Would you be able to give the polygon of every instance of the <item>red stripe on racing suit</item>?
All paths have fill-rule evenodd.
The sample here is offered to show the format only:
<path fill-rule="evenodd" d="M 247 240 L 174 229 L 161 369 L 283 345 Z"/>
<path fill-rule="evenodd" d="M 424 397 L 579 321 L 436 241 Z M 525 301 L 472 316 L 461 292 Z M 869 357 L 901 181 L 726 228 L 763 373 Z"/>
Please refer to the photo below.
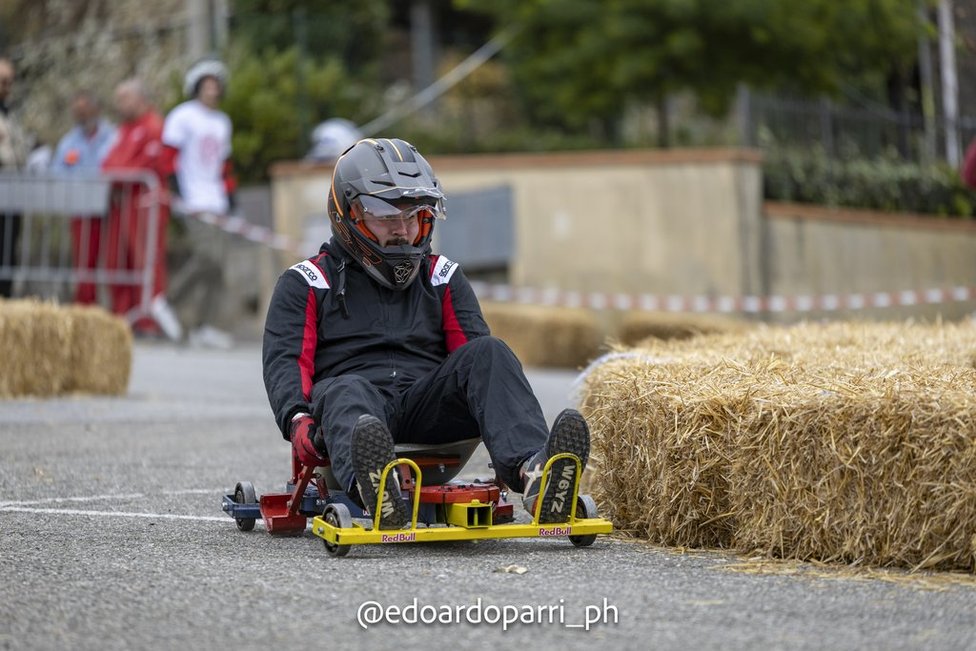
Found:
<path fill-rule="evenodd" d="M 452 353 L 458 348 L 468 342 L 468 337 L 461 327 L 454 309 L 450 286 L 448 286 L 445 291 L 442 301 L 443 314 L 442 319 L 446 345 L 448 353 Z"/>
<path fill-rule="evenodd" d="M 305 320 L 301 353 L 298 360 L 301 378 L 302 393 L 306 401 L 311 400 L 311 390 L 313 382 L 315 349 L 317 345 L 317 303 L 314 288 L 309 287 L 307 296 Z"/>
<path fill-rule="evenodd" d="M 324 272 L 323 253 L 311 259 L 300 262 L 282 274 L 276 287 L 266 319 L 263 352 L 264 381 L 268 394 L 276 396 L 280 401 L 275 404 L 276 421 L 285 437 L 291 417 L 298 412 L 310 412 L 309 402 L 314 381 L 315 361 L 319 342 L 318 331 L 321 306 L 330 287 Z"/>

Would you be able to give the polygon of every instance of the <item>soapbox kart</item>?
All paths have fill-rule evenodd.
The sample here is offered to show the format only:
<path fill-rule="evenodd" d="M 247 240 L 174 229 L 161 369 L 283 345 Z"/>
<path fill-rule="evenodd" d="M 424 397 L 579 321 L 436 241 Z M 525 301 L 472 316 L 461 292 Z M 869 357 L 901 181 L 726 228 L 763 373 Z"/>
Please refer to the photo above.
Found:
<path fill-rule="evenodd" d="M 570 453 L 553 456 L 544 467 L 541 495 L 549 481 L 561 482 L 558 488 L 571 502 L 571 514 L 565 522 L 542 522 L 538 511 L 542 500 L 538 500 L 530 522 L 516 522 L 513 504 L 507 500 L 507 490 L 497 479 L 465 481 L 455 479 L 481 442 L 478 438 L 440 445 L 398 444 L 395 448 L 398 458 L 383 469 L 380 485 L 384 485 L 388 474 L 398 467 L 403 496 L 412 506 L 410 527 L 400 529 L 381 529 L 379 525 L 379 499 L 370 512 L 356 505 L 334 478 L 330 466 L 306 467 L 293 458 L 291 478 L 284 492 L 256 495 L 253 485 L 246 481 L 238 482 L 233 493 L 223 496 L 222 509 L 235 519 L 240 531 L 251 531 L 260 518 L 271 535 L 295 536 L 304 534 L 308 518 L 312 518 L 312 533 L 322 539 L 327 553 L 337 557 L 347 555 L 352 545 L 533 537 L 565 537 L 578 548 L 592 545 L 598 535 L 612 532 L 611 522 L 598 517 L 596 505 L 588 495 L 579 495 L 580 460 Z M 570 458 L 578 465 L 573 481 L 550 477 L 552 462 L 560 458 Z"/>

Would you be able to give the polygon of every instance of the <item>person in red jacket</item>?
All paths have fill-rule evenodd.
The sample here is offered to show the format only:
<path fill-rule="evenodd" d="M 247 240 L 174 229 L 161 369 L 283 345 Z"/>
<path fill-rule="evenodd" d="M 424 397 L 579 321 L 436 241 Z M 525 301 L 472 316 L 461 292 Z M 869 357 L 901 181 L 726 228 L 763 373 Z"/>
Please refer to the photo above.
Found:
<path fill-rule="evenodd" d="M 144 83 L 137 79 L 128 79 L 117 86 L 114 99 L 120 122 L 117 140 L 101 165 L 104 171 L 151 171 L 159 178 L 156 193 L 143 183 L 117 183 L 113 185 L 110 205 L 107 262 L 109 270 L 121 272 L 143 272 L 149 262 L 149 253 L 153 253 L 151 295 L 148 306 L 151 318 L 146 314 L 141 284 L 114 284 L 111 289 L 112 305 L 114 313 L 130 317 L 137 333 L 158 334 L 161 329 L 171 339 L 178 340 L 183 333 L 165 297 L 167 281 L 166 255 L 166 235 L 169 216 L 169 206 L 164 194 L 161 139 L 163 119 L 153 107 Z M 147 250 L 150 208 L 154 201 L 158 206 L 155 243 L 152 251 Z"/>
<path fill-rule="evenodd" d="M 961 178 L 966 185 L 971 188 L 976 189 L 976 139 L 970 142 L 965 153 L 963 165 L 961 169 Z"/>

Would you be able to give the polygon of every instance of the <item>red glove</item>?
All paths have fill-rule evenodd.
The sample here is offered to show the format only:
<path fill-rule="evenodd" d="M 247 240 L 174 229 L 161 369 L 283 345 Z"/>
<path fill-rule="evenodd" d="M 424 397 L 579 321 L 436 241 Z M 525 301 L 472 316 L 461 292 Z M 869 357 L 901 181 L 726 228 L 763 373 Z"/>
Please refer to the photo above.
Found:
<path fill-rule="evenodd" d="M 305 466 L 320 466 L 329 464 L 327 457 L 319 452 L 314 445 L 312 440 L 316 425 L 315 421 L 310 415 L 302 413 L 297 415 L 292 419 L 289 431 L 289 436 L 292 443 L 293 453 L 298 460 Z"/>

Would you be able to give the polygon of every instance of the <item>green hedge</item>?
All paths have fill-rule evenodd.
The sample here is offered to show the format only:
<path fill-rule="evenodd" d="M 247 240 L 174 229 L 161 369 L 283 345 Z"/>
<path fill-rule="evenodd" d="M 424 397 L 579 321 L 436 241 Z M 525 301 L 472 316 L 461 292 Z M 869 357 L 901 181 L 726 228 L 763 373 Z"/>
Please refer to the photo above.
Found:
<path fill-rule="evenodd" d="M 887 157 L 869 160 L 865 159 L 838 160 L 829 158 L 821 151 L 766 151 L 764 166 L 764 197 L 769 200 L 813 203 L 856 208 L 970 218 L 976 206 L 976 194 L 962 183 L 958 171 L 944 164 L 924 166 Z"/>

